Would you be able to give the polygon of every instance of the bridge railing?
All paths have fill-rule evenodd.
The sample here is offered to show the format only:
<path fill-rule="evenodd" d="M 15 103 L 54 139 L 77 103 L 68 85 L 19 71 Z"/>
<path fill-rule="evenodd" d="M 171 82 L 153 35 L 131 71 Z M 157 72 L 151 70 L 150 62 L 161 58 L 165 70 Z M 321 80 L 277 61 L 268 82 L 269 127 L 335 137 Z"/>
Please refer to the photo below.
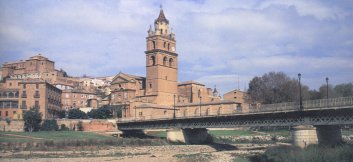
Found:
<path fill-rule="evenodd" d="M 201 115 L 197 113 L 198 114 L 189 114 L 185 116 L 185 115 L 180 112 L 176 112 L 176 117 L 177 119 L 184 118 L 195 118 L 216 116 L 220 116 L 238 114 L 259 113 L 263 112 L 266 113 L 270 112 L 287 111 L 298 111 L 299 109 L 299 102 L 288 102 L 286 103 L 269 104 L 259 105 L 250 105 L 249 110 L 249 112 L 245 112 L 239 111 L 234 110 L 222 113 L 212 114 L 205 114 L 205 112 L 204 111 Z M 325 99 L 311 100 L 303 101 L 303 110 L 327 109 L 332 108 L 339 108 L 343 106 L 352 106 L 353 104 L 353 96 L 349 96 L 351 97 L 345 97 Z M 149 115 L 140 117 L 122 118 L 118 120 L 122 122 L 131 121 L 155 120 L 166 119 L 171 119 L 173 118 L 173 114 L 169 114 L 167 115 L 158 115 L 160 116 L 153 115 Z"/>

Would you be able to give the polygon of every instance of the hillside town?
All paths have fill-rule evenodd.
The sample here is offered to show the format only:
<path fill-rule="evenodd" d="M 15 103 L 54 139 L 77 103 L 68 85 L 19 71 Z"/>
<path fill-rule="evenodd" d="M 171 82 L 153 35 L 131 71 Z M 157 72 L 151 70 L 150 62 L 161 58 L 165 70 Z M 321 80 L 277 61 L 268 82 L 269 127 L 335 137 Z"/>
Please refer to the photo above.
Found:
<path fill-rule="evenodd" d="M 0 115 L 2 118 L 19 119 L 23 118 L 23 113 L 31 108 L 38 108 L 43 115 L 43 119 L 58 118 L 59 111 L 67 113 L 70 109 L 79 109 L 85 112 L 105 106 L 109 107 L 113 113 L 113 117 L 142 119 L 180 117 L 210 115 L 217 115 L 234 112 L 245 112 L 249 111 L 249 98 L 245 91 L 236 90 L 231 90 L 222 97 L 216 88 L 212 89 L 207 87 L 203 84 L 195 81 L 186 81 L 180 82 L 178 79 L 178 56 L 176 49 L 175 33 L 172 32 L 169 27 L 169 21 L 165 16 L 164 12 L 161 8 L 159 15 L 154 22 L 154 27 L 148 30 L 146 40 L 147 48 L 145 52 L 146 62 L 146 76 L 138 76 L 121 72 L 113 76 L 89 77 L 88 76 L 76 77 L 68 75 L 70 72 L 55 67 L 55 62 L 41 54 L 35 55 L 27 59 L 13 62 L 4 62 L 0 71 Z"/>

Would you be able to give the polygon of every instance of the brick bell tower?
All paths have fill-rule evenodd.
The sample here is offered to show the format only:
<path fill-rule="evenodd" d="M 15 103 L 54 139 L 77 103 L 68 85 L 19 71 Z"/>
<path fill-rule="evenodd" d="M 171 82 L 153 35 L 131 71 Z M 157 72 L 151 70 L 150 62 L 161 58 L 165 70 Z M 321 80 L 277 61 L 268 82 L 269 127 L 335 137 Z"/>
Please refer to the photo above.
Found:
<path fill-rule="evenodd" d="M 148 36 L 146 37 L 147 49 L 145 52 L 146 56 L 146 95 L 154 98 L 152 102 L 157 104 L 164 105 L 173 105 L 174 101 L 174 97 L 177 93 L 178 69 L 178 55 L 176 52 L 176 46 L 175 35 L 169 28 L 169 20 L 165 17 L 162 7 L 158 17 L 154 22 L 154 30 L 151 25 L 148 31 Z"/>

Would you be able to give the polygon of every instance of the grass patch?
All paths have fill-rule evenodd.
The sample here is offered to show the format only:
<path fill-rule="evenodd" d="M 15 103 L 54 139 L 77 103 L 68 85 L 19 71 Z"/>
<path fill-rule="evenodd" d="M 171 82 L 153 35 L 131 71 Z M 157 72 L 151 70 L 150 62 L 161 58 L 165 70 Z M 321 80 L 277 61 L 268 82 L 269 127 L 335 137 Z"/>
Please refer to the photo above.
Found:
<path fill-rule="evenodd" d="M 151 146 L 170 145 L 165 139 L 150 139 L 128 138 L 116 138 L 111 136 L 107 136 L 89 132 L 62 131 L 49 131 L 47 132 L 43 131 L 41 132 L 6 132 L 0 133 L 0 150 L 15 151 L 27 150 L 29 151 L 44 150 L 48 151 L 53 150 L 74 150 L 76 149 L 85 150 L 93 148 L 98 148 L 112 146 Z M 14 135 L 13 136 L 5 135 L 6 134 Z"/>
<path fill-rule="evenodd" d="M 167 132 L 165 131 L 150 131 L 146 133 L 148 134 L 146 135 L 148 135 L 161 138 L 166 138 L 167 134 Z"/>
<path fill-rule="evenodd" d="M 247 136 L 260 135 L 257 133 L 252 131 L 244 130 L 209 130 L 208 133 L 213 136 Z"/>
<path fill-rule="evenodd" d="M 342 131 L 342 135 L 347 135 L 345 136 L 353 135 L 353 130 L 342 130 L 341 133 Z"/>
<path fill-rule="evenodd" d="M 173 155 L 173 157 L 174 157 L 180 160 L 180 161 L 187 162 L 193 162 L 198 161 L 202 162 L 210 161 L 214 160 L 212 159 L 212 155 L 208 154 L 200 153 L 196 153 L 198 154 L 181 154 Z"/>
<path fill-rule="evenodd" d="M 19 140 L 24 140 L 20 142 L 36 141 L 47 140 L 60 141 L 69 140 L 67 139 L 74 140 L 88 140 L 92 139 L 99 140 L 113 139 L 115 138 L 111 136 L 107 136 L 89 132 L 69 131 L 40 131 L 38 132 L 1 132 L 0 135 L 0 142 L 16 142 Z M 10 136 L 9 136 L 10 135 L 14 135 L 25 136 L 29 138 L 22 137 Z M 4 135 L 7 134 L 9 135 Z M 41 139 L 36 139 L 39 138 Z"/>

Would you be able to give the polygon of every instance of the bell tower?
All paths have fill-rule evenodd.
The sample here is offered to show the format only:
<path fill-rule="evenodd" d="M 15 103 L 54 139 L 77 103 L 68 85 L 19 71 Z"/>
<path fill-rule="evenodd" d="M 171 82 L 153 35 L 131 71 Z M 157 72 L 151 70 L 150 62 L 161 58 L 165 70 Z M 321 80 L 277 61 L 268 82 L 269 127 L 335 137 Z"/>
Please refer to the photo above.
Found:
<path fill-rule="evenodd" d="M 169 28 L 169 20 L 165 17 L 162 7 L 158 17 L 154 22 L 154 27 L 150 26 L 146 39 L 147 49 L 145 52 L 146 56 L 146 96 L 153 96 L 154 98 L 153 102 L 157 104 L 164 105 L 173 105 L 174 101 L 174 97 L 177 93 L 178 69 L 178 55 L 176 52 L 176 46 L 175 35 Z"/>

